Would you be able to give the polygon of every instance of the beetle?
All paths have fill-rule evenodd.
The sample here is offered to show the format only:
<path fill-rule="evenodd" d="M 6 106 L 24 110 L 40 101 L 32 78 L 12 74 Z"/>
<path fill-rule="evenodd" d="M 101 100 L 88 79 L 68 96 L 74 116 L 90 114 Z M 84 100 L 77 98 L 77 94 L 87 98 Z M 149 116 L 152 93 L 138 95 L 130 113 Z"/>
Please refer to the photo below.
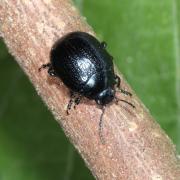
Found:
<path fill-rule="evenodd" d="M 116 98 L 115 94 L 117 90 L 127 95 L 132 96 L 132 94 L 122 89 L 120 85 L 121 84 L 121 80 L 119 76 L 115 74 L 113 64 L 113 57 L 106 51 L 106 42 L 100 42 L 93 36 L 85 32 L 71 32 L 66 35 L 58 40 L 54 45 L 51 50 L 50 57 L 50 62 L 42 65 L 39 69 L 39 71 L 43 68 L 48 68 L 48 72 L 50 76 L 55 76 L 61 79 L 63 82 L 69 89 L 71 93 L 71 97 L 69 102 L 67 106 L 67 114 L 69 114 L 72 104 L 78 105 L 83 97 L 96 101 L 96 102 L 102 110 L 102 112 L 99 123 L 99 127 L 101 132 L 102 126 L 102 118 L 105 110 L 105 106 L 114 100 L 119 101 L 119 100 L 127 103 L 134 108 L 135 106 L 127 101 Z"/>

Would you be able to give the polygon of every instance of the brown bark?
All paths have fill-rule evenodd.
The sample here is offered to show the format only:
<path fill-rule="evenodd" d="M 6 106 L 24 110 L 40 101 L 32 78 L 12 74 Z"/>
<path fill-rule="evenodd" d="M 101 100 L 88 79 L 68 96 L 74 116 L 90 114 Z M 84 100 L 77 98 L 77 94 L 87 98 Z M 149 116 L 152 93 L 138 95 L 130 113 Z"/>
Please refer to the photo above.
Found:
<path fill-rule="evenodd" d="M 17 61 L 31 80 L 37 91 L 54 115 L 54 116 L 74 145 L 82 156 L 95 177 L 98 179 L 103 179 L 110 180 L 115 179 L 144 180 L 149 179 L 158 180 L 163 179 L 168 180 L 173 179 L 180 179 L 180 165 L 176 153 L 175 148 L 170 139 L 153 119 L 146 108 L 141 103 L 134 93 L 132 98 L 117 93 L 118 97 L 124 99 L 133 103 L 137 107 L 134 109 L 122 102 L 117 105 L 113 103 L 106 108 L 105 114 L 103 120 L 103 136 L 106 144 L 101 143 L 98 132 L 99 121 L 101 110 L 97 108 L 95 102 L 84 99 L 80 105 L 67 116 L 65 111 L 69 98 L 68 90 L 62 83 L 58 83 L 59 79 L 55 81 L 51 78 L 49 78 L 46 71 L 38 72 L 38 68 L 43 64 L 49 62 L 49 53 L 54 42 L 65 34 L 72 31 L 85 31 L 94 34 L 92 30 L 87 24 L 70 1 L 66 0 L 0 0 L 0 31 L 10 51 L 14 56 Z M 131 92 L 133 92 L 123 79 L 122 87 Z"/>

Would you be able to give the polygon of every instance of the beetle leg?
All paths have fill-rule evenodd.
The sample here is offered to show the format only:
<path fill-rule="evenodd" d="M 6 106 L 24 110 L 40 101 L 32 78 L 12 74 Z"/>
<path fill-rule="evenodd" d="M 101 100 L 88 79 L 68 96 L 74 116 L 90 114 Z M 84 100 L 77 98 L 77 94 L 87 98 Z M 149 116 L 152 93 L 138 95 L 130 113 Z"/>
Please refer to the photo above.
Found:
<path fill-rule="evenodd" d="M 102 43 L 101 41 L 101 46 L 104 50 L 107 46 L 107 43 L 103 41 Z"/>
<path fill-rule="evenodd" d="M 129 92 L 125 90 L 121 89 L 120 84 L 121 84 L 121 80 L 119 76 L 117 74 L 115 77 L 117 87 L 120 92 L 126 95 L 131 96 L 133 95 Z"/>
<path fill-rule="evenodd" d="M 83 97 L 79 95 L 79 96 L 75 98 L 74 103 L 75 103 L 74 108 L 75 110 L 76 107 L 80 102 L 82 98 Z"/>
<path fill-rule="evenodd" d="M 73 99 L 70 99 L 70 100 L 67 106 L 67 110 L 66 111 L 67 115 L 69 115 L 69 111 L 71 110 L 71 107 L 73 103 Z"/>
<path fill-rule="evenodd" d="M 120 92 L 126 95 L 131 96 L 133 95 L 129 92 L 125 90 L 121 89 L 119 89 Z"/>
<path fill-rule="evenodd" d="M 70 112 L 73 102 L 74 102 L 75 94 L 74 92 L 71 92 L 69 103 L 68 103 L 66 112 L 67 114 L 68 116 L 69 114 L 69 110 Z"/>

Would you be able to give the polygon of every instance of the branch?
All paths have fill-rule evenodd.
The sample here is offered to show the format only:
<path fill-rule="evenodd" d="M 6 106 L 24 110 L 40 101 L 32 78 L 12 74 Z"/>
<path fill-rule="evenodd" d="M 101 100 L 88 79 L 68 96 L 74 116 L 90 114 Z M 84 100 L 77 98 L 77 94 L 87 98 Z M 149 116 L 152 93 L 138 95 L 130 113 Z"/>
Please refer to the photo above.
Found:
<path fill-rule="evenodd" d="M 103 120 L 103 136 L 105 140 L 105 144 L 101 143 L 98 130 L 101 110 L 97 108 L 96 102 L 85 99 L 74 111 L 73 109 L 68 117 L 66 114 L 65 109 L 69 99 L 69 94 L 68 90 L 62 83 L 58 85 L 60 80 L 49 78 L 46 71 L 38 72 L 38 68 L 43 64 L 49 62 L 49 55 L 51 48 L 55 41 L 69 32 L 74 31 L 83 31 L 94 34 L 92 30 L 83 19 L 70 1 L 66 0 L 38 0 L 34 1 L 4 0 L 0 2 L 0 32 L 10 51 L 29 78 L 35 87 L 37 91 L 54 115 L 56 119 L 86 162 L 93 174 L 98 179 L 104 179 L 108 180 L 117 179 L 155 179 L 176 179 L 180 178 L 180 165 L 176 155 L 175 148 L 170 139 L 153 119 L 146 108 L 142 104 L 133 92 L 132 98 L 116 93 L 119 98 L 129 101 L 135 105 L 135 110 L 122 102 L 117 105 L 113 103 L 106 108 Z M 122 80 L 122 87 L 132 92 L 130 88 L 121 76 Z"/>

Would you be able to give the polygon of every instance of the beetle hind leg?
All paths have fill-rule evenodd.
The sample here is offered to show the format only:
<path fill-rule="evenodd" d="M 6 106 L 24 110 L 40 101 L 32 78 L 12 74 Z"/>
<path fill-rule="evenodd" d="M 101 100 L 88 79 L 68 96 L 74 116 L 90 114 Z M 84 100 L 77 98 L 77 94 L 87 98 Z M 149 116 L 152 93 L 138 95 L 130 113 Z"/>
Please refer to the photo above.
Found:
<path fill-rule="evenodd" d="M 73 99 L 70 99 L 68 104 L 67 107 L 66 111 L 67 115 L 71 114 L 69 112 L 71 109 L 73 103 Z"/>
<path fill-rule="evenodd" d="M 74 103 L 75 103 L 74 106 L 74 110 L 76 107 L 80 102 L 82 98 L 83 97 L 79 95 L 79 96 L 75 98 Z"/>
<path fill-rule="evenodd" d="M 69 112 L 71 109 L 72 105 L 74 101 L 75 95 L 75 93 L 71 91 L 70 93 L 71 95 L 70 94 L 70 99 L 68 103 L 66 111 L 67 115 L 71 114 Z"/>
<path fill-rule="evenodd" d="M 77 94 L 73 92 L 71 92 L 69 103 L 68 102 L 66 113 L 67 111 L 67 115 L 71 114 L 68 112 L 71 110 L 73 103 L 74 105 L 74 110 L 76 107 L 80 102 L 82 98 L 82 96 Z"/>
<path fill-rule="evenodd" d="M 121 86 L 121 80 L 119 76 L 117 75 L 115 76 L 116 84 L 116 85 L 118 89 L 118 91 L 126 95 L 131 96 L 133 95 L 129 92 L 123 89 L 122 90 L 120 84 Z"/>

